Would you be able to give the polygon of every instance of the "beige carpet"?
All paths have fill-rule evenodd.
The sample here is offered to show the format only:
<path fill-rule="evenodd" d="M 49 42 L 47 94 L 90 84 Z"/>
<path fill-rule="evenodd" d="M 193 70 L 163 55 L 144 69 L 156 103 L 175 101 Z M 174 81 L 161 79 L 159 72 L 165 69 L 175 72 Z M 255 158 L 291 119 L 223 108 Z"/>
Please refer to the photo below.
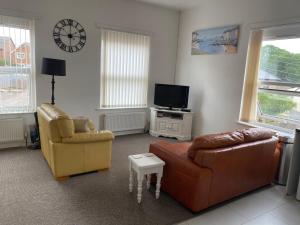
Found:
<path fill-rule="evenodd" d="M 62 182 L 58 182 L 54 180 L 49 168 L 40 151 L 21 149 L 0 150 L 0 225 L 7 225 L 95 225 L 99 224 L 104 225 L 148 225 L 173 224 L 190 218 L 193 216 L 191 212 L 187 210 L 166 194 L 162 192 L 159 200 L 155 200 L 153 186 L 148 192 L 144 187 L 142 203 L 139 205 L 136 200 L 136 190 L 132 193 L 128 193 L 128 161 L 127 156 L 130 154 L 148 152 L 149 143 L 154 142 L 156 139 L 147 135 L 131 135 L 127 136 L 119 137 L 114 141 L 113 148 L 112 168 L 108 171 L 87 174 L 73 177 L 66 181 Z"/>

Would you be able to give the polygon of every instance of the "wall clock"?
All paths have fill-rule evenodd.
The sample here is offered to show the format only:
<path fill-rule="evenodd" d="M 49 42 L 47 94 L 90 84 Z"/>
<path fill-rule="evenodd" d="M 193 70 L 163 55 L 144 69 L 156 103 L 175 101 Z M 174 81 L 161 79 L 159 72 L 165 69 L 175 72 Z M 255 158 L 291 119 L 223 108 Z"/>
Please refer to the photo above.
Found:
<path fill-rule="evenodd" d="M 67 52 L 77 52 L 83 48 L 86 42 L 86 33 L 83 27 L 76 21 L 72 19 L 61 19 L 55 26 L 53 30 L 53 37 L 55 42 L 59 48 Z"/>

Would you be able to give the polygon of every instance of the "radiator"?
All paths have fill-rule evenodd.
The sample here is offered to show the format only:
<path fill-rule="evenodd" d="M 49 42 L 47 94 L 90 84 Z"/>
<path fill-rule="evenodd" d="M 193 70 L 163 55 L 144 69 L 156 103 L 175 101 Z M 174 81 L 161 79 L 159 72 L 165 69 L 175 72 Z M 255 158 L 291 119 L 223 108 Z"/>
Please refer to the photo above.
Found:
<path fill-rule="evenodd" d="M 0 119 L 0 144 L 2 144 L 14 142 L 24 141 L 24 127 L 23 118 L 8 118 L 4 119 Z"/>
<path fill-rule="evenodd" d="M 146 120 L 146 113 L 144 112 L 132 112 L 128 113 L 113 113 L 105 114 L 104 117 L 104 128 L 113 132 L 119 132 L 119 134 L 134 133 L 139 133 L 144 132 Z"/>

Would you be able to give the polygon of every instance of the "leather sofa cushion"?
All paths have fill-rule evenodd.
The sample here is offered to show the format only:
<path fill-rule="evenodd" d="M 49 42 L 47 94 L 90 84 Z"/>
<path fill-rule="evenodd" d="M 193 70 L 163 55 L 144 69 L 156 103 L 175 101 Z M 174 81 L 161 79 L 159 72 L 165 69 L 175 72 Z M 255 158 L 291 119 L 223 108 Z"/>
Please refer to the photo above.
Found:
<path fill-rule="evenodd" d="M 218 134 L 213 134 L 196 137 L 188 150 L 188 156 L 193 159 L 194 159 L 197 152 L 201 149 L 205 149 L 205 150 L 209 149 L 213 149 L 222 148 L 226 147 L 240 144 L 244 142 L 244 134 L 238 131 L 233 131 L 235 132 L 229 132 Z"/>
<path fill-rule="evenodd" d="M 244 129 L 240 131 L 244 136 L 244 139 L 246 143 L 251 142 L 268 139 L 275 135 L 277 133 L 269 129 L 259 128 L 250 128 L 248 129 Z"/>

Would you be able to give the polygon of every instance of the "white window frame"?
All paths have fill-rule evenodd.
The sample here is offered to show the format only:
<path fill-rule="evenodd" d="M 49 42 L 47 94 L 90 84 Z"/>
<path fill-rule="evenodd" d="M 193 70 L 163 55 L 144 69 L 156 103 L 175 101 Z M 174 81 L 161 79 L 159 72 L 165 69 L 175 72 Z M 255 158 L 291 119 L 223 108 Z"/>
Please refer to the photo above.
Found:
<path fill-rule="evenodd" d="M 292 97 L 296 96 L 300 96 L 300 92 L 296 91 L 287 91 L 278 89 L 261 87 L 263 86 L 261 85 L 272 85 L 280 87 L 284 87 L 299 88 L 300 91 L 300 83 L 294 83 L 270 81 L 260 81 L 258 76 L 259 85 L 258 83 L 258 91 L 262 91 L 268 93 L 279 94 L 288 96 Z M 279 122 L 289 123 L 295 125 L 300 124 L 300 117 L 298 121 L 293 119 L 288 118 L 284 118 L 276 116 L 265 114 L 260 110 L 259 102 L 257 99 L 257 112 L 256 117 L 257 115 L 256 122 L 258 124 L 262 124 L 270 128 L 275 129 L 281 130 L 285 132 L 289 132 L 292 130 L 283 127 L 267 124 L 268 123 L 259 122 L 260 119 L 268 119 L 273 120 Z M 291 37 L 287 35 L 288 36 L 281 36 L 277 38 L 270 38 L 266 37 L 262 40 L 262 44 L 265 41 L 279 40 L 292 39 Z M 259 60 L 260 62 L 261 58 L 260 56 Z"/>
<path fill-rule="evenodd" d="M 26 68 L 26 66 L 24 66 L 25 70 L 28 70 L 28 73 L 30 77 L 29 98 L 29 105 L 25 107 L 21 107 L 17 110 L 8 109 L 4 111 L 0 109 L 0 115 L 11 114 L 23 114 L 32 113 L 36 111 L 36 75 L 35 52 L 35 21 L 33 17 L 29 16 L 30 17 L 24 16 L 17 16 L 13 15 L 13 16 L 0 15 L 0 25 L 5 26 L 3 27 L 19 28 L 29 30 L 30 36 L 30 61 L 31 65 L 30 68 Z M 16 68 L 18 67 L 17 65 Z"/>

